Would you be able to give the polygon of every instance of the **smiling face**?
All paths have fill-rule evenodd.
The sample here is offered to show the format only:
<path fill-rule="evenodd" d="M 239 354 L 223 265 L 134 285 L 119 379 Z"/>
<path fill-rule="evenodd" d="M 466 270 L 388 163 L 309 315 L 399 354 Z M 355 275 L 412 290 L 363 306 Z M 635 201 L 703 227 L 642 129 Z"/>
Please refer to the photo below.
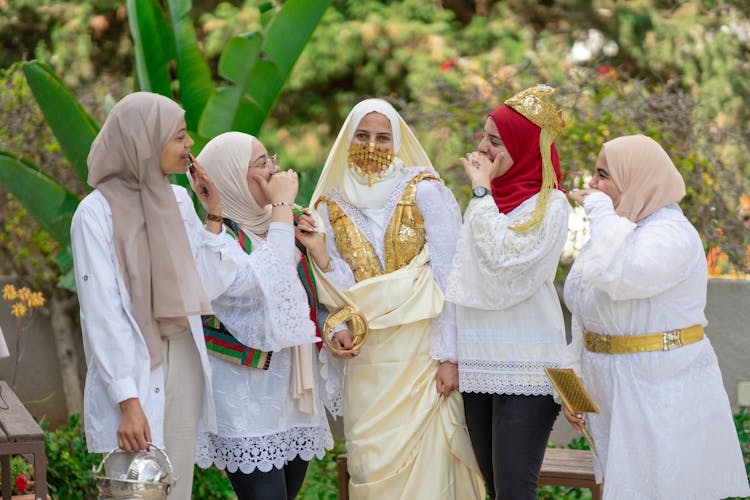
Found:
<path fill-rule="evenodd" d="M 493 171 L 491 175 L 492 179 L 500 177 L 509 171 L 513 165 L 514 161 L 503 142 L 498 129 L 494 121 L 491 117 L 487 117 L 478 149 L 478 151 L 488 157 L 493 163 Z M 495 159 L 502 154 L 502 158 L 497 165 Z"/>
<path fill-rule="evenodd" d="M 601 191 L 607 195 L 612 199 L 615 209 L 619 205 L 621 197 L 621 191 L 615 184 L 610 174 L 610 171 L 607 162 L 604 148 L 602 148 L 598 157 L 593 178 L 589 182 L 589 186 L 594 189 Z"/>
<path fill-rule="evenodd" d="M 160 156 L 160 168 L 163 175 L 184 173 L 187 171 L 189 160 L 189 148 L 195 143 L 190 137 L 186 130 L 186 122 L 182 118 L 177 131 L 163 147 Z"/>
<path fill-rule="evenodd" d="M 268 152 L 264 145 L 257 140 L 253 141 L 251 156 L 248 166 L 247 177 L 248 189 L 256 201 L 261 206 L 265 206 L 271 202 L 267 199 L 262 189 L 260 179 L 266 182 L 270 180 L 272 175 L 276 174 L 280 170 L 277 155 L 269 156 Z"/>

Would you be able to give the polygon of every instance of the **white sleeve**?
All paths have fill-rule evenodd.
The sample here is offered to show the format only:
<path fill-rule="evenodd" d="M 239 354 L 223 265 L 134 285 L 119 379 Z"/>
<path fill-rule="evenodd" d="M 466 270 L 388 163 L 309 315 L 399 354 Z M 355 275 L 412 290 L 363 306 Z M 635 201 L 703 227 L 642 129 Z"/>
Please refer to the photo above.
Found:
<path fill-rule="evenodd" d="M 229 285 L 234 281 L 237 271 L 236 262 L 229 258 L 229 250 L 237 244 L 226 232 L 223 226 L 219 235 L 206 230 L 196 213 L 192 201 L 185 188 L 172 185 L 184 223 L 198 272 L 207 297 L 212 300 L 224 292 Z"/>
<path fill-rule="evenodd" d="M 85 199 L 74 214 L 71 225 L 71 242 L 74 261 L 74 268 L 82 327 L 89 349 L 86 362 L 95 364 L 111 403 L 115 405 L 124 400 L 138 397 L 136 374 L 139 369 L 136 353 L 137 336 L 141 335 L 136 324 L 127 315 L 118 284 L 118 272 L 112 238 L 111 227 L 107 223 L 104 205 L 94 206 Z"/>
<path fill-rule="evenodd" d="M 515 231 L 510 227 L 521 222 L 532 213 L 529 209 L 512 218 L 499 212 L 493 199 L 488 196 L 471 201 L 465 214 L 448 289 L 449 300 L 470 307 L 491 310 L 506 309 L 526 300 L 542 287 L 545 282 L 553 278 L 567 237 L 568 218 L 571 210 L 567 201 L 561 193 L 554 191 L 549 199 L 545 215 L 541 222 L 527 231 Z"/>
<path fill-rule="evenodd" d="M 436 281 L 441 290 L 445 290 L 450 272 L 456 244 L 461 225 L 461 213 L 455 198 L 450 190 L 443 184 L 434 180 L 426 179 L 417 184 L 416 199 L 417 207 L 424 220 L 426 242 L 429 252 L 431 268 Z M 457 360 L 457 333 L 455 304 L 446 301 L 440 315 L 435 319 L 430 351 L 431 356 L 438 360 Z"/>
<path fill-rule="evenodd" d="M 352 287 L 355 283 L 355 279 L 352 270 L 343 258 L 339 254 L 336 244 L 333 229 L 330 222 L 327 202 L 321 202 L 316 209 L 323 221 L 326 237 L 326 243 L 328 252 L 334 267 L 333 271 L 326 273 L 326 277 L 339 289 L 346 290 Z"/>
<path fill-rule="evenodd" d="M 614 300 L 631 300 L 651 297 L 671 288 L 685 279 L 692 269 L 691 262 L 695 257 L 695 248 L 690 239 L 688 223 L 673 219 L 659 219 L 640 226 L 616 214 L 611 199 L 602 193 L 593 193 L 585 198 L 584 207 L 591 226 L 590 246 L 577 265 L 577 270 L 596 287 L 602 289 Z"/>
<path fill-rule="evenodd" d="M 270 225 L 265 243 L 248 256 L 235 241 L 227 257 L 237 263 L 237 272 L 234 280 L 224 293 L 212 302 L 216 315 L 237 340 L 248 346 L 265 351 L 277 351 L 284 348 L 316 342 L 315 329 L 309 317 L 309 305 L 296 268 L 294 233 L 293 227 L 287 224 L 275 222 Z"/>
<path fill-rule="evenodd" d="M 571 321 L 571 343 L 567 345 L 562 354 L 560 366 L 563 368 L 572 368 L 580 378 L 582 376 L 581 365 L 581 361 L 583 345 L 582 329 L 576 317 L 572 314 Z"/>

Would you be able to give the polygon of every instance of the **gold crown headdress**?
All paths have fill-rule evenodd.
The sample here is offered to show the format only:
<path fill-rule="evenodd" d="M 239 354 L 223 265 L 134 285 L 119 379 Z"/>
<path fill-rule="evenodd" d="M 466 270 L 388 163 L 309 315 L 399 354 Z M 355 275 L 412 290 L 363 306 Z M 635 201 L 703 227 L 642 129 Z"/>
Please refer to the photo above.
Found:
<path fill-rule="evenodd" d="M 560 136 L 565 124 L 561 111 L 556 109 L 554 105 L 544 99 L 553 94 L 555 89 L 545 84 L 539 84 L 533 87 L 527 88 L 508 99 L 503 103 L 508 106 L 536 125 L 540 127 L 541 131 L 539 142 L 540 152 L 542 159 L 542 185 L 533 215 L 529 220 L 510 228 L 516 231 L 526 231 L 540 223 L 544 216 L 550 191 L 558 187 L 557 178 L 551 160 L 551 144 Z"/>

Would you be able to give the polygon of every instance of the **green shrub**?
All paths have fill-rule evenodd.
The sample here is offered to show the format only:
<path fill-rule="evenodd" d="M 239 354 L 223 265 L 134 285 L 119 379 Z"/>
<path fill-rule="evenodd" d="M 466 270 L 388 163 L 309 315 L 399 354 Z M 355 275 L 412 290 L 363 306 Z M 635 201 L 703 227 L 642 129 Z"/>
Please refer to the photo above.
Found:
<path fill-rule="evenodd" d="M 94 480 L 93 468 L 101 463 L 102 455 L 88 453 L 86 445 L 85 436 L 80 420 L 80 415 L 75 414 L 69 417 L 68 424 L 60 427 L 52 432 L 47 432 L 47 422 L 41 424 L 46 433 L 46 450 L 48 462 L 47 475 L 49 492 L 53 498 L 73 500 L 97 498 L 97 491 Z"/>

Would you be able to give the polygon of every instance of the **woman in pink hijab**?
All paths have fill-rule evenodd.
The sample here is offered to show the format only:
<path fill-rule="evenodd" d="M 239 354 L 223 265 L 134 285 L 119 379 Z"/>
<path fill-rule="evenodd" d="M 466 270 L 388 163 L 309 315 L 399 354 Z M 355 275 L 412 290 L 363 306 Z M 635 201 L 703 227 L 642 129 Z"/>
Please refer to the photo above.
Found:
<path fill-rule="evenodd" d="M 572 343 L 568 346 L 565 363 L 579 374 L 601 413 L 588 414 L 585 420 L 598 451 L 593 456 L 597 482 L 604 482 L 604 499 L 700 499 L 750 496 L 750 490 L 729 403 L 714 350 L 704 332 L 707 279 L 707 265 L 700 237 L 677 204 L 685 195 L 684 181 L 662 146 L 644 135 L 622 136 L 604 144 L 598 158 L 589 190 L 573 190 L 569 196 L 584 207 L 589 220 L 591 237 L 566 278 L 564 299 L 572 314 Z M 579 429 L 584 422 L 582 415 L 563 410 L 570 424 Z"/>

